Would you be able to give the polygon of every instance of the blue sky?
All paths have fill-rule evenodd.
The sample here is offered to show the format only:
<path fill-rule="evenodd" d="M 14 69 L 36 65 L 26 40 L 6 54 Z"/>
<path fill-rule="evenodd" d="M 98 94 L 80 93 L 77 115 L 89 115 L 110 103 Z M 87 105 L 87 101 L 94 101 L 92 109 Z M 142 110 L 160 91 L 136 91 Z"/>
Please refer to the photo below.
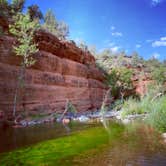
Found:
<path fill-rule="evenodd" d="M 97 50 L 101 50 L 105 48 L 110 48 L 113 52 L 124 50 L 129 54 L 134 51 L 136 51 L 145 58 L 149 58 L 153 56 L 157 57 L 161 60 L 166 59 L 166 0 L 26 0 L 26 6 L 33 4 L 38 4 L 44 14 L 49 8 L 53 10 L 58 20 L 63 20 L 69 25 L 70 31 L 70 39 L 77 41 L 83 40 L 89 45 L 95 45 L 97 48 Z"/>

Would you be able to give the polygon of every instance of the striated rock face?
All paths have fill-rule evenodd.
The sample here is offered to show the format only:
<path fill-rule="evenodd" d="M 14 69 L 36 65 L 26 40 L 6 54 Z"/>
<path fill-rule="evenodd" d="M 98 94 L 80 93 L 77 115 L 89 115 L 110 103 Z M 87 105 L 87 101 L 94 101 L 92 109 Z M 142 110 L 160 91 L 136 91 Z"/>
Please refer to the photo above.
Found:
<path fill-rule="evenodd" d="M 95 59 L 90 53 L 86 53 L 77 47 L 72 43 L 59 41 L 56 37 L 48 33 L 42 31 L 38 31 L 35 36 L 35 40 L 38 44 L 40 51 L 35 55 L 36 61 L 35 65 L 30 68 L 26 69 L 25 84 L 25 88 L 19 91 L 19 101 L 17 107 L 17 114 L 23 111 L 33 114 L 43 113 L 62 112 L 64 111 L 67 98 L 76 107 L 78 111 L 86 111 L 90 109 L 95 109 L 100 107 L 105 93 L 107 88 L 104 84 L 104 77 L 103 73 L 96 68 L 95 63 Z M 7 116 L 11 116 L 13 108 L 13 103 L 17 80 L 19 74 L 20 66 L 20 58 L 15 56 L 12 52 L 12 44 L 14 43 L 14 39 L 9 36 L 1 36 L 0 39 L 0 102 L 0 108 Z"/>

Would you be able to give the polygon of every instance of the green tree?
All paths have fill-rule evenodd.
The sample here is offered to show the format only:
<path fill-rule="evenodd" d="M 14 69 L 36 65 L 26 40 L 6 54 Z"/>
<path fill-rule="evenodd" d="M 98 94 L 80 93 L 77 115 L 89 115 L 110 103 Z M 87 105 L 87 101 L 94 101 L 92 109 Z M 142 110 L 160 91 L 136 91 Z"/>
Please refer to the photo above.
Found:
<path fill-rule="evenodd" d="M 97 50 L 95 45 L 91 45 L 88 47 L 91 54 L 95 57 L 97 57 Z"/>
<path fill-rule="evenodd" d="M 67 24 L 63 21 L 59 22 L 58 23 L 57 30 L 57 34 L 58 38 L 60 38 L 62 40 L 66 39 L 66 38 L 69 34 L 69 28 Z"/>
<path fill-rule="evenodd" d="M 0 35 L 2 35 L 6 33 L 8 34 L 9 33 L 8 30 L 8 25 L 12 23 L 13 21 L 12 17 L 16 15 L 17 15 L 17 13 L 22 11 L 23 9 L 25 0 L 12 0 L 10 4 L 8 0 L 0 0 L 0 18 L 2 25 L 0 25 Z"/>
<path fill-rule="evenodd" d="M 64 40 L 68 35 L 69 33 L 69 29 L 68 25 L 65 22 L 61 21 L 63 22 L 59 22 L 57 21 L 55 16 L 53 12 L 51 12 L 53 11 L 49 9 L 46 13 L 44 17 L 44 21 L 43 28 L 47 30 L 56 36 L 60 39 Z"/>
<path fill-rule="evenodd" d="M 58 24 L 54 14 L 50 8 L 46 13 L 44 17 L 44 21 L 43 28 L 56 35 L 57 33 L 57 28 Z"/>
<path fill-rule="evenodd" d="M 14 14 L 16 14 L 20 12 L 22 12 L 23 8 L 24 8 L 25 0 L 12 0 L 12 2 L 10 6 L 11 6 L 11 9 Z"/>
<path fill-rule="evenodd" d="M 131 55 L 131 64 L 133 67 L 137 67 L 138 66 L 143 65 L 143 60 L 139 55 L 137 52 L 133 52 Z"/>
<path fill-rule="evenodd" d="M 161 64 L 159 60 L 154 57 L 151 58 L 145 62 L 147 68 L 149 72 L 153 72 L 151 71 L 155 70 L 161 66 Z"/>
<path fill-rule="evenodd" d="M 1 13 L 0 11 L 0 16 L 5 17 L 7 19 L 11 19 L 13 15 L 17 15 L 18 12 L 22 12 L 23 8 L 24 8 L 25 0 L 12 0 L 10 4 L 7 0 L 0 0 L 0 9 Z"/>
<path fill-rule="evenodd" d="M 166 67 L 165 67 L 161 65 L 162 66 L 160 66 L 156 68 L 152 71 L 152 77 L 155 81 L 156 80 L 157 83 L 160 84 L 164 84 L 166 81 Z"/>
<path fill-rule="evenodd" d="M 38 20 L 38 21 L 42 19 L 43 19 L 43 15 L 38 5 L 32 5 L 28 7 L 28 13 L 30 16 L 31 20 Z"/>
<path fill-rule="evenodd" d="M 86 41 L 80 40 L 80 43 L 79 41 L 78 47 L 82 49 L 83 51 L 87 52 L 88 51 L 88 47 L 86 43 L 84 42 Z"/>
<path fill-rule="evenodd" d="M 121 100 L 123 101 L 125 91 L 132 89 L 133 85 L 132 84 L 132 80 L 131 80 L 133 73 L 133 71 L 124 67 L 120 67 L 118 68 L 114 68 L 108 72 L 107 79 L 107 84 L 111 87 L 111 91 L 113 96 L 116 97 L 120 96 Z"/>
<path fill-rule="evenodd" d="M 31 21 L 30 17 L 28 14 L 24 15 L 20 13 L 13 17 L 14 23 L 15 24 L 9 25 L 9 27 L 10 33 L 14 35 L 18 41 L 19 44 L 15 46 L 13 46 L 14 51 L 16 55 L 21 57 L 22 60 L 21 63 L 20 73 L 18 77 L 18 82 L 14 98 L 14 102 L 13 115 L 15 117 L 17 101 L 17 97 L 18 91 L 21 85 L 21 82 L 24 81 L 25 71 L 26 67 L 28 67 L 34 64 L 35 62 L 35 60 L 32 55 L 38 51 L 37 46 L 37 44 L 33 43 L 33 37 L 35 30 L 39 28 L 39 24 L 37 22 L 33 21 Z"/>

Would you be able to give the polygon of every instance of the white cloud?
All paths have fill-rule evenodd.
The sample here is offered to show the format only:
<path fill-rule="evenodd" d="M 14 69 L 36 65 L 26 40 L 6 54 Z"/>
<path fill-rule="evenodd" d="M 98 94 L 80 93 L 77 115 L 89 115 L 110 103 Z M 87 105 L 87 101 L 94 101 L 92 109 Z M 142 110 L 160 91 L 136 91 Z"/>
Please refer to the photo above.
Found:
<path fill-rule="evenodd" d="M 152 57 L 156 59 L 160 57 L 160 54 L 158 53 L 154 53 L 153 52 Z"/>
<path fill-rule="evenodd" d="M 110 27 L 111 35 L 117 37 L 122 37 L 124 35 L 120 32 L 116 31 L 116 27 L 114 26 L 112 26 Z"/>
<path fill-rule="evenodd" d="M 121 37 L 124 35 L 120 32 L 112 32 L 112 36 Z"/>
<path fill-rule="evenodd" d="M 163 1 L 161 0 L 151 0 L 152 6 L 155 6 L 161 3 Z"/>
<path fill-rule="evenodd" d="M 120 47 L 119 46 L 115 46 L 109 49 L 113 52 L 114 52 L 114 53 L 119 51 Z"/>
<path fill-rule="evenodd" d="M 104 49 L 110 49 L 113 53 L 117 53 L 121 48 L 121 46 L 120 46 L 114 42 L 113 42 L 109 39 L 107 39 L 103 41 L 103 44 L 106 46 L 102 49 L 100 49 L 101 53 Z"/>
<path fill-rule="evenodd" d="M 136 44 L 136 48 L 140 48 L 142 46 L 140 44 Z"/>
<path fill-rule="evenodd" d="M 155 41 L 152 43 L 152 47 L 155 47 L 166 46 L 166 41 Z"/>
<path fill-rule="evenodd" d="M 157 47 L 166 46 L 166 37 L 161 37 L 160 39 L 153 42 L 152 43 L 152 47 Z"/>
<path fill-rule="evenodd" d="M 166 41 L 166 37 L 161 37 L 160 40 L 162 41 Z"/>

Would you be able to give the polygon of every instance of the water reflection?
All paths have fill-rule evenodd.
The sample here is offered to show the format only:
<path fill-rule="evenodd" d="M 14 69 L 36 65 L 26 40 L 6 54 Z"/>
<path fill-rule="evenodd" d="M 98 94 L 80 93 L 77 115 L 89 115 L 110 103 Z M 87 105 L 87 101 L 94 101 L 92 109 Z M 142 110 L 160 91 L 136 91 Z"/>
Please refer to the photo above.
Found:
<path fill-rule="evenodd" d="M 102 149 L 102 147 L 100 151 L 93 151 L 93 153 L 90 152 L 88 155 L 85 155 L 80 157 L 76 157 L 71 161 L 73 161 L 72 165 L 76 165 L 83 166 L 85 162 L 86 163 L 89 163 L 85 166 L 166 166 L 166 145 L 161 137 L 160 133 L 155 132 L 154 130 L 147 126 L 142 125 L 138 124 L 141 125 L 136 127 L 136 128 L 130 126 L 129 128 L 125 129 L 125 132 L 120 136 L 110 141 L 110 144 L 106 146 Z"/>
<path fill-rule="evenodd" d="M 100 124 L 91 124 L 71 123 L 67 124 L 57 123 L 51 123 L 49 124 L 44 124 L 22 128 L 0 128 L 0 153 L 13 150 L 22 147 L 29 146 L 29 145 L 37 143 L 41 141 L 52 139 L 68 135 L 71 133 L 81 130 L 98 125 Z"/>

